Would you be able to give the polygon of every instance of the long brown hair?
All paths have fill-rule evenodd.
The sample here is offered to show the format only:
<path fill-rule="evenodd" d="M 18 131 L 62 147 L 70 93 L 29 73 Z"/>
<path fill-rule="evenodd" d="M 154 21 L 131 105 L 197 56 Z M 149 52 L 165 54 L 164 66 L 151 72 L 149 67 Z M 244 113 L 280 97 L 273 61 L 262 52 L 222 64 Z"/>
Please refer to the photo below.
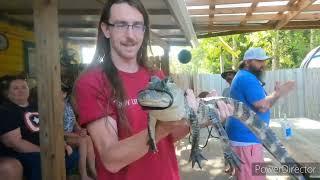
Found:
<path fill-rule="evenodd" d="M 120 127 L 125 129 L 127 133 L 131 133 L 131 129 L 129 123 L 125 114 L 125 105 L 124 107 L 126 96 L 121 79 L 120 78 L 117 69 L 112 61 L 111 54 L 111 47 L 109 38 L 105 37 L 101 28 L 101 23 L 108 23 L 110 16 L 110 11 L 113 4 L 127 3 L 129 5 L 137 9 L 143 16 L 144 20 L 144 24 L 146 27 L 142 44 L 137 54 L 137 63 L 141 66 L 147 68 L 147 48 L 150 43 L 149 32 L 149 18 L 147 12 L 144 7 L 140 0 L 108 0 L 104 6 L 102 12 L 98 26 L 98 30 L 96 50 L 93 59 L 92 65 L 101 64 L 104 72 L 111 86 L 113 99 L 121 105 L 117 105 L 117 109 L 119 118 L 119 123 Z"/>

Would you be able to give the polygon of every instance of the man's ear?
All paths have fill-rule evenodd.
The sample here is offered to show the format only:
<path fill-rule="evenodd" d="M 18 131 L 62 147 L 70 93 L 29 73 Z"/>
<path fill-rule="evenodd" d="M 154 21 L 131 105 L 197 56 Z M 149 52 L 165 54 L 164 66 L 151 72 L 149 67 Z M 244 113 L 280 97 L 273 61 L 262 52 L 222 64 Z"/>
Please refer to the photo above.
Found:
<path fill-rule="evenodd" d="M 104 34 L 104 35 L 106 38 L 110 38 L 110 33 L 109 26 L 103 22 L 102 22 L 100 26 L 101 29 Z"/>

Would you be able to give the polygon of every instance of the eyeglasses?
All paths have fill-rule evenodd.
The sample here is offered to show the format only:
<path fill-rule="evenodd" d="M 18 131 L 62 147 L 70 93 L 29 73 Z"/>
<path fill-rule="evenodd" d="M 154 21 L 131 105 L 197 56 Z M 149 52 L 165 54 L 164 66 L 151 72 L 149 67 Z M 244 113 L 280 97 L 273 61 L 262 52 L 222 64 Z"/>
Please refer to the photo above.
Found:
<path fill-rule="evenodd" d="M 118 22 L 114 23 L 107 23 L 107 25 L 116 28 L 114 29 L 120 32 L 124 32 L 130 29 L 128 28 L 131 27 L 132 31 L 136 33 L 144 33 L 146 29 L 146 26 L 145 25 L 140 23 L 136 23 L 131 25 L 125 22 Z"/>

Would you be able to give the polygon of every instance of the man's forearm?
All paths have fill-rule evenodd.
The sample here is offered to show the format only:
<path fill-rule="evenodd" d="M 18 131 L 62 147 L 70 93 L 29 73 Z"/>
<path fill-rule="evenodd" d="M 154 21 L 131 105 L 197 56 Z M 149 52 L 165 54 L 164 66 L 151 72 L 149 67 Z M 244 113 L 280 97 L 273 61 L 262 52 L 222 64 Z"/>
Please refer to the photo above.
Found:
<path fill-rule="evenodd" d="M 280 95 L 274 91 L 275 92 L 273 92 L 268 96 L 265 98 L 269 103 L 269 108 L 271 108 L 280 97 Z"/>

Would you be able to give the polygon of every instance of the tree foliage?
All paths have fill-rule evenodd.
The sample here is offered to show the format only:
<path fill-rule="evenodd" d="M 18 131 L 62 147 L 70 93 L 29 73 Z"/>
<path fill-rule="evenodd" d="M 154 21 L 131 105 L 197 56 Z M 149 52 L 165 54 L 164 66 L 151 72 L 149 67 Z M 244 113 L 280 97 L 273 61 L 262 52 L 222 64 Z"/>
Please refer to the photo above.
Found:
<path fill-rule="evenodd" d="M 226 36 L 222 37 L 224 42 L 225 42 L 232 47 L 232 39 L 236 39 L 236 51 L 234 51 L 240 55 L 237 59 L 238 64 L 241 60 L 245 51 L 250 47 L 261 47 L 265 49 L 268 55 L 275 56 L 279 59 L 279 69 L 292 68 L 297 68 L 300 64 L 307 53 L 313 48 L 320 45 L 320 30 L 313 30 L 313 35 L 311 36 L 311 30 L 287 30 L 285 31 L 266 31 Z M 171 63 L 171 71 L 175 73 L 180 73 L 184 72 L 191 73 L 220 73 L 220 55 L 224 61 L 224 69 L 231 69 L 232 65 L 232 54 L 226 50 L 225 45 L 220 41 L 218 37 L 211 37 L 213 38 L 200 39 L 200 44 L 198 47 L 191 50 L 192 54 L 192 60 L 187 64 L 183 65 L 175 58 Z M 271 67 L 271 61 L 268 61 L 268 66 Z M 314 38 L 311 42 L 310 37 Z M 276 38 L 277 32 L 278 34 L 277 40 Z M 276 52 L 274 47 L 274 46 L 276 47 Z"/>

